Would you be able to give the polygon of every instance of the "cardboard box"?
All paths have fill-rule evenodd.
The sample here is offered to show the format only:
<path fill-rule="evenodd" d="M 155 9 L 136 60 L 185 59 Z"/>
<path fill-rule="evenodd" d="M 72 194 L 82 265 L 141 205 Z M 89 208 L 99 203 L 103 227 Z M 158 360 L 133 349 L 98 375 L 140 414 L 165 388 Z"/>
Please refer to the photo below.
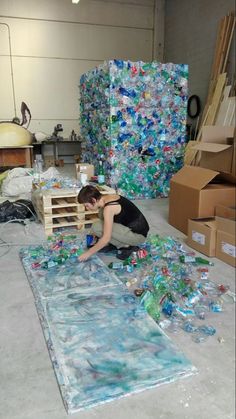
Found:
<path fill-rule="evenodd" d="M 81 154 L 76 154 L 75 156 L 74 154 L 75 163 L 78 163 L 76 164 L 80 163 L 81 159 Z"/>
<path fill-rule="evenodd" d="M 187 235 L 188 229 L 188 219 L 214 216 L 215 210 L 215 206 L 219 204 L 229 206 L 233 206 L 235 202 L 235 189 L 234 185 L 227 183 L 218 183 L 217 177 L 220 173 L 218 172 L 203 168 L 194 166 L 185 166 L 172 177 L 170 184 L 169 211 L 169 223 Z"/>
<path fill-rule="evenodd" d="M 236 206 L 228 207 L 221 205 L 217 205 L 215 208 L 215 214 L 216 216 L 225 218 L 229 219 L 236 220 Z M 236 205 L 236 202 L 235 203 Z"/>
<path fill-rule="evenodd" d="M 236 142 L 235 133 L 235 128 L 232 126 L 202 126 L 202 136 L 201 141 L 192 147 L 192 148 L 201 152 L 199 157 L 198 164 L 201 167 L 210 169 L 218 171 L 226 174 L 235 177 L 235 146 Z"/>
<path fill-rule="evenodd" d="M 236 221 L 229 219 L 220 217 L 216 217 L 217 228 L 216 241 L 216 256 L 217 258 L 234 267 L 236 266 L 236 238 L 235 233 L 236 225 Z"/>
<path fill-rule="evenodd" d="M 194 249 L 203 254 L 211 257 L 215 256 L 216 250 L 216 229 L 217 225 L 214 216 L 209 218 L 205 218 L 193 219 L 188 220 L 188 233 L 187 244 Z"/>
<path fill-rule="evenodd" d="M 44 156 L 44 163 L 45 169 L 48 169 L 50 167 L 54 167 L 55 165 L 55 161 L 53 156 Z"/>
<path fill-rule="evenodd" d="M 76 174 L 77 179 L 79 178 L 80 174 L 80 173 L 87 174 L 88 180 L 90 180 L 94 175 L 94 165 L 85 163 L 77 163 L 79 164 L 75 164 Z"/>

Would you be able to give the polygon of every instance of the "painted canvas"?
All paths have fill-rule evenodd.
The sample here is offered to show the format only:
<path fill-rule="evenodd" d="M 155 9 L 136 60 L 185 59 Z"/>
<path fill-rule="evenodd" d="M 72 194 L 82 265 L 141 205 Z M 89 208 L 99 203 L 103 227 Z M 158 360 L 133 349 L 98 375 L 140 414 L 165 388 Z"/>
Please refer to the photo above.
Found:
<path fill-rule="evenodd" d="M 132 294 L 127 289 L 97 256 L 83 263 L 68 260 L 63 264 L 50 269 L 32 269 L 32 252 L 29 248 L 21 250 L 21 259 L 33 291 L 39 316 L 64 403 L 69 414 L 95 405 L 109 401 L 193 374 L 196 370 L 188 359 L 180 352 L 140 305 L 138 299 Z"/>

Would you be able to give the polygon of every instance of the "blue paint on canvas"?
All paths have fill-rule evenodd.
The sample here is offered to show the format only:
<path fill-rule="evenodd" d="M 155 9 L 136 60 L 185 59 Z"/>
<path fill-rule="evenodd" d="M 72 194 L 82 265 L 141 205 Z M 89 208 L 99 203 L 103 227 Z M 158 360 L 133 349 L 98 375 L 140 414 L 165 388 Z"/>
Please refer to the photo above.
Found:
<path fill-rule="evenodd" d="M 187 376 L 193 374 L 196 370 L 183 354 L 174 345 L 140 305 L 137 298 L 127 291 L 125 287 L 96 255 L 83 264 L 68 259 L 64 264 L 49 270 L 37 269 L 32 269 L 32 260 L 30 249 L 23 249 L 21 253 L 22 262 L 33 291 L 39 316 L 58 382 L 66 409 L 70 413 L 152 387 L 175 380 L 179 377 Z"/>

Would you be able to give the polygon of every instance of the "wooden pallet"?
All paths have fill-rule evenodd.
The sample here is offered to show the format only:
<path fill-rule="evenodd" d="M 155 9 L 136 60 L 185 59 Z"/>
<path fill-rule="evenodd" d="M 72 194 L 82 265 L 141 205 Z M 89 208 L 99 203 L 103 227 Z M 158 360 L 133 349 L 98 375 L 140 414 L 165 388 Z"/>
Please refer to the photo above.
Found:
<path fill-rule="evenodd" d="M 102 195 L 109 194 L 116 194 L 116 190 L 106 185 L 99 185 L 95 184 L 92 186 L 95 186 L 99 191 Z"/>
<path fill-rule="evenodd" d="M 77 199 L 78 193 L 64 189 L 56 191 L 52 190 L 44 191 L 37 190 L 32 192 L 32 202 L 39 220 L 41 221 L 44 226 L 46 235 L 51 235 L 57 228 L 73 227 L 79 230 L 84 229 L 87 224 L 91 224 L 99 220 L 97 211 L 86 211 L 84 205 L 78 203 Z"/>

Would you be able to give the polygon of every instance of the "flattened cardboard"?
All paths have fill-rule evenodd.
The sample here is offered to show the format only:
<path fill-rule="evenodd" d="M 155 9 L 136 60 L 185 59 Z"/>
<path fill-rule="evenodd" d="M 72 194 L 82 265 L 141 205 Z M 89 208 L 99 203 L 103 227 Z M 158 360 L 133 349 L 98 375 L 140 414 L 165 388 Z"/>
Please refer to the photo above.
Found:
<path fill-rule="evenodd" d="M 235 202 L 235 189 L 232 184 L 224 183 L 210 183 L 210 181 L 216 178 L 218 174 L 218 172 L 199 167 L 191 166 L 184 166 L 181 170 L 172 177 L 170 184 L 169 209 L 169 223 L 173 226 L 187 235 L 188 229 L 188 219 L 214 216 L 215 212 L 215 206 L 219 204 L 229 206 L 233 206 Z"/>
<path fill-rule="evenodd" d="M 214 217 L 209 218 L 205 218 L 193 219 L 188 220 L 188 233 L 187 244 L 194 249 L 203 254 L 207 256 L 211 257 L 215 256 L 216 250 L 216 222 Z"/>

